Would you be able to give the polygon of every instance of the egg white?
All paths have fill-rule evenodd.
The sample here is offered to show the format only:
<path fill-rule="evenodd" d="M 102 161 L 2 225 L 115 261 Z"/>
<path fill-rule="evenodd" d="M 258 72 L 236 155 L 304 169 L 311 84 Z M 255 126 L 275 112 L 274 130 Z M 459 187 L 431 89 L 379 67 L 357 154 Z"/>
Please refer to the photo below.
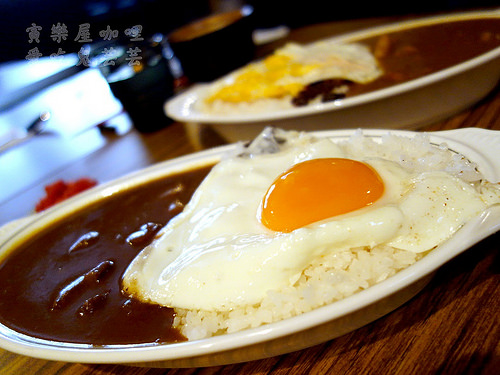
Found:
<path fill-rule="evenodd" d="M 296 81 L 306 84 L 313 82 L 330 78 L 341 78 L 361 83 L 365 83 L 373 81 L 381 75 L 382 71 L 376 59 L 367 46 L 356 43 L 340 43 L 333 41 L 318 41 L 307 46 L 303 46 L 295 43 L 289 43 L 275 53 L 279 55 L 289 56 L 294 61 L 304 66 L 313 66 L 317 67 L 301 77 L 296 77 Z"/>
<path fill-rule="evenodd" d="M 270 290 L 277 290 L 295 283 L 309 263 L 322 254 L 360 246 L 372 247 L 383 243 L 417 253 L 431 249 L 447 238 L 466 221 L 483 210 L 487 205 L 470 185 L 455 177 L 440 171 L 417 173 L 408 170 L 397 162 L 374 157 L 365 158 L 361 155 L 353 155 L 327 138 L 317 141 L 305 135 L 289 138 L 282 152 L 248 157 L 234 156 L 217 164 L 197 190 L 183 212 L 168 223 L 157 240 L 143 250 L 130 265 L 122 279 L 125 291 L 143 300 L 167 306 L 189 309 L 216 310 L 229 310 L 238 306 L 258 304 Z M 300 228 L 290 233 L 274 232 L 264 227 L 257 219 L 258 208 L 266 191 L 277 176 L 296 163 L 316 158 L 342 157 L 359 160 L 371 165 L 384 180 L 385 194 L 371 206 Z"/>

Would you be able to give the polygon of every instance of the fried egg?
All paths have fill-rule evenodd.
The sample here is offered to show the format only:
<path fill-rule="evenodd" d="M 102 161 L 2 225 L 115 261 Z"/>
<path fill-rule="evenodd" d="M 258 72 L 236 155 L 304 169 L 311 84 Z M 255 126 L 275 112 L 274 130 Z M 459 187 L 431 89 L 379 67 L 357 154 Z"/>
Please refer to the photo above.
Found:
<path fill-rule="evenodd" d="M 155 241 L 141 252 L 128 267 L 123 279 L 124 291 L 142 300 L 172 307 L 220 311 L 256 304 L 263 300 L 268 292 L 293 285 L 311 262 L 324 254 L 357 247 L 371 248 L 383 244 L 414 252 L 426 252 L 447 239 L 468 220 L 483 211 L 493 201 L 500 201 L 500 191 L 496 190 L 489 202 L 472 184 L 442 170 L 416 171 L 394 160 L 360 154 L 351 154 L 347 148 L 328 139 L 315 139 L 308 134 L 285 133 L 286 141 L 273 144 L 271 153 L 243 154 L 230 157 L 217 164 L 198 188 L 183 212 L 169 222 Z"/>
<path fill-rule="evenodd" d="M 342 44 L 331 41 L 320 41 L 307 46 L 303 46 L 296 43 L 290 43 L 263 60 L 249 64 L 233 74 L 215 83 L 206 98 L 205 103 L 220 101 L 230 103 L 253 102 L 263 99 L 278 99 L 295 96 L 308 84 L 319 81 L 333 78 L 344 79 L 360 83 L 366 83 L 374 80 L 380 76 L 382 72 L 375 58 L 366 46 L 354 43 L 348 44 Z"/>

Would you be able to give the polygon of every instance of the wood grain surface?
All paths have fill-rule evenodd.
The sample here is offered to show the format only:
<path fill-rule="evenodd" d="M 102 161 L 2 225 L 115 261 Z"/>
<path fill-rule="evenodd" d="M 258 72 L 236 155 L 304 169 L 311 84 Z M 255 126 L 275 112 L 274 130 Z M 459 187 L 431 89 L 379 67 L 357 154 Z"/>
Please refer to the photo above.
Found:
<path fill-rule="evenodd" d="M 500 367 L 500 288 L 499 263 L 500 232 L 476 245 L 441 268 L 428 286 L 414 298 L 390 314 L 362 328 L 331 341 L 297 352 L 252 362 L 207 368 L 167 369 L 145 368 L 116 365 L 93 365 L 46 361 L 15 354 L 0 349 L 0 373 L 8 375 L 27 374 L 49 375 L 106 374 L 188 375 L 229 374 L 498 374 Z M 91 176 L 103 182 L 163 160 L 187 154 L 198 149 L 221 144 L 225 142 L 209 129 L 203 129 L 199 142 L 193 143 L 183 123 L 174 123 L 164 129 L 146 135 L 132 131 L 123 136 L 109 137 L 105 146 L 64 168 L 53 172 L 35 184 L 24 189 L 7 202 L 0 204 L 3 217 L 11 219 L 28 214 L 30 209 L 39 198 L 44 185 L 58 178 L 72 176 Z M 498 88 L 475 106 L 444 121 L 427 126 L 420 131 L 433 131 L 471 127 L 500 130 L 500 92 Z M 306 41 L 383 22 L 369 19 L 308 26 L 292 32 L 290 38 Z"/>

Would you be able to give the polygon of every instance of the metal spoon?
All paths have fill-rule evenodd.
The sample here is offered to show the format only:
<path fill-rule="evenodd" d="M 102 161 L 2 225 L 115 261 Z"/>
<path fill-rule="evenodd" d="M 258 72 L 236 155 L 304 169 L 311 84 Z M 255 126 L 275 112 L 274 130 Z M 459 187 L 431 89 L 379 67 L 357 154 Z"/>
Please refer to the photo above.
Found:
<path fill-rule="evenodd" d="M 17 138 L 11 140 L 0 146 L 0 153 L 1 153 L 24 142 L 41 133 L 42 133 L 51 115 L 49 111 L 43 111 L 37 119 L 30 124 L 26 129 L 26 134 Z"/>

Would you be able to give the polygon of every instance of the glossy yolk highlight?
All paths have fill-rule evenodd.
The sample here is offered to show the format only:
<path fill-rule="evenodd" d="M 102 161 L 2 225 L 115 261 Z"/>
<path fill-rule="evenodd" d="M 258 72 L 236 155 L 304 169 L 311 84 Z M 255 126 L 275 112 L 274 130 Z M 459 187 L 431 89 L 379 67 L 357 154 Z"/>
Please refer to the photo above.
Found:
<path fill-rule="evenodd" d="M 324 158 L 311 160 L 296 164 L 277 178 L 269 188 L 262 201 L 259 214 L 260 221 L 268 228 L 274 231 L 289 232 L 312 223 L 343 214 L 371 205 L 382 196 L 384 189 L 383 181 L 376 171 L 367 164 L 353 160 L 338 158 Z"/>

